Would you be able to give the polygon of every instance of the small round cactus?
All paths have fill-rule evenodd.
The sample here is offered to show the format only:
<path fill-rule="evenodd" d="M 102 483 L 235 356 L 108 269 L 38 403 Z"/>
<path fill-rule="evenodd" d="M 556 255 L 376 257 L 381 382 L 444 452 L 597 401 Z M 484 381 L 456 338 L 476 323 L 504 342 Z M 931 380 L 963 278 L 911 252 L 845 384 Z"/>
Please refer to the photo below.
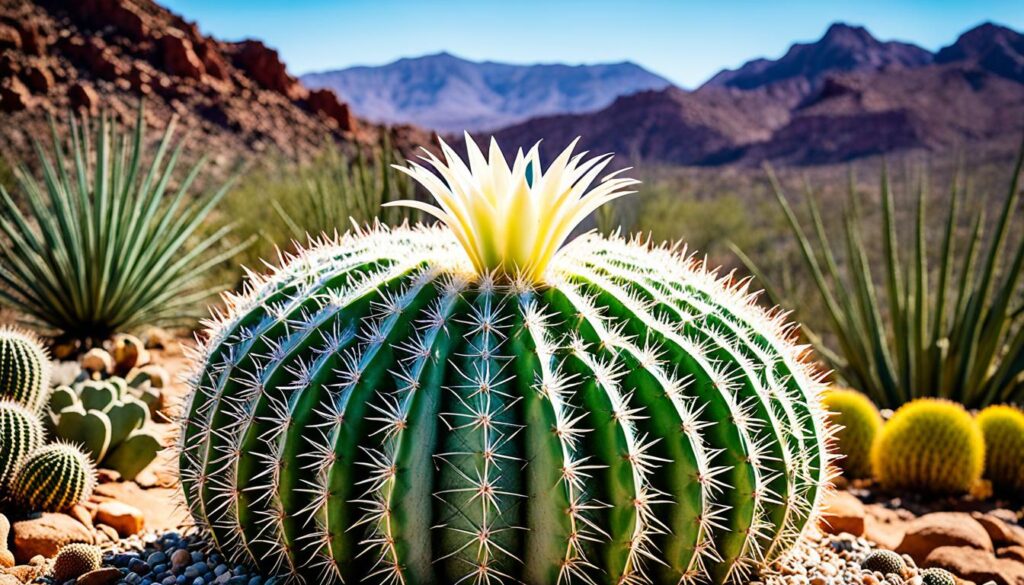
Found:
<path fill-rule="evenodd" d="M 943 569 L 937 568 L 931 568 L 923 571 L 920 575 L 923 585 L 956 585 L 957 582 L 955 577 L 949 572 Z"/>
<path fill-rule="evenodd" d="M 39 418 L 27 408 L 16 402 L 9 400 L 0 400 L 0 443 L 3 447 L 0 451 L 0 492 L 5 492 L 18 467 L 27 456 L 42 446 L 44 439 L 44 432 L 42 424 Z"/>
<path fill-rule="evenodd" d="M 1024 411 L 1011 406 L 989 406 L 978 415 L 977 422 L 984 437 L 986 457 L 985 462 L 985 475 L 993 484 L 995 488 L 1006 492 L 1019 493 L 1024 492 Z"/>
<path fill-rule="evenodd" d="M 49 392 L 50 362 L 48 353 L 34 334 L 13 327 L 0 327 L 0 398 L 8 398 L 20 403 L 38 415 L 46 404 Z"/>
<path fill-rule="evenodd" d="M 858 391 L 840 388 L 832 388 L 826 392 L 823 399 L 825 408 L 829 411 L 829 420 L 840 429 L 836 435 L 838 451 L 841 456 L 837 463 L 844 476 L 850 479 L 859 479 L 871 476 L 871 447 L 882 425 L 881 415 L 868 397 Z"/>
<path fill-rule="evenodd" d="M 960 493 L 968 491 L 981 477 L 984 464 L 984 441 L 980 430 L 971 415 L 959 404 L 941 399 L 918 399 L 902 406 L 882 429 L 872 450 L 872 463 L 875 475 L 885 489 L 909 489 L 938 493 Z"/>
<path fill-rule="evenodd" d="M 62 443 L 55 443 L 41 448 L 29 455 L 16 473 L 11 485 L 11 493 L 16 503 L 28 510 L 56 512 L 63 511 L 87 499 L 91 494 L 95 484 L 95 470 L 88 456 L 75 446 Z"/>
<path fill-rule="evenodd" d="M 81 543 L 72 543 L 62 547 L 54 561 L 52 569 L 52 576 L 55 582 L 60 583 L 78 578 L 86 573 L 100 568 L 102 559 L 102 552 L 97 546 Z"/>
<path fill-rule="evenodd" d="M 900 555 L 892 551 L 886 550 L 876 550 L 868 555 L 861 564 L 861 568 L 869 571 L 882 573 L 884 575 L 895 574 L 900 575 L 906 567 L 906 563 Z"/>

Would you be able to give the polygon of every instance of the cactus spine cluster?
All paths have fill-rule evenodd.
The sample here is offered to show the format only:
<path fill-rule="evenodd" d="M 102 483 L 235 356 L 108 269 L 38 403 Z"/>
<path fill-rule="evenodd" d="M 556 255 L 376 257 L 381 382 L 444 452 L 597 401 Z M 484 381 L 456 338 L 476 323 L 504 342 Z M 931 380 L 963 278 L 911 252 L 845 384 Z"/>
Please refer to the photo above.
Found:
<path fill-rule="evenodd" d="M 903 405 L 884 426 L 872 450 L 872 462 L 875 474 L 882 486 L 888 489 L 909 489 L 935 493 L 956 493 L 969 491 L 981 477 L 985 460 L 985 449 L 983 436 L 972 416 L 960 404 L 940 399 L 919 399 Z"/>
<path fill-rule="evenodd" d="M 1011 493 L 1024 493 L 1024 411 L 1014 407 L 1002 405 L 985 408 L 976 418 L 983 435 L 985 444 L 985 475 L 993 484 L 994 488 Z"/>
<path fill-rule="evenodd" d="M 92 463 L 87 456 L 74 446 L 61 443 L 53 443 L 37 450 L 26 458 L 16 472 L 11 485 L 10 493 L 16 504 L 23 506 L 27 510 L 57 512 L 66 510 L 78 503 L 85 501 L 92 493 L 95 482 L 95 474 Z"/>
<path fill-rule="evenodd" d="M 181 484 L 194 519 L 229 558 L 311 583 L 631 583 L 746 582 L 754 570 L 787 552 L 815 517 L 832 472 L 826 447 L 829 436 L 819 396 L 823 386 L 803 359 L 781 314 L 768 314 L 756 306 L 745 284 L 713 275 L 684 251 L 586 235 L 567 245 L 537 278 L 492 267 L 485 244 L 479 254 L 463 228 L 372 229 L 317 243 L 270 277 L 254 277 L 247 293 L 229 299 L 230 312 L 212 322 L 207 343 L 200 349 L 180 443 Z M 527 185 L 518 159 L 507 185 Z M 529 189 L 544 188 L 537 164 Z M 578 184 L 572 167 L 563 188 Z"/>
<path fill-rule="evenodd" d="M 0 459 L 0 492 L 6 493 L 17 469 L 23 460 L 42 445 L 45 437 L 42 424 L 36 415 L 20 404 L 9 400 L 0 400 Z"/>
<path fill-rule="evenodd" d="M 96 546 L 82 543 L 72 543 L 61 547 L 55 559 L 51 570 L 51 574 L 56 583 L 61 583 L 75 579 L 89 572 L 100 568 L 102 560 L 102 554 L 100 548 Z"/>
<path fill-rule="evenodd" d="M 842 457 L 836 462 L 847 479 L 858 479 L 871 477 L 871 451 L 873 443 L 883 423 L 880 413 L 867 396 L 854 390 L 838 388 L 830 388 L 824 396 L 824 406 L 830 412 L 829 419 L 836 426 L 837 450 Z"/>
<path fill-rule="evenodd" d="M 10 399 L 22 404 L 36 414 L 40 414 L 46 404 L 49 391 L 50 366 L 49 355 L 33 334 L 16 328 L 8 327 L 0 327 L 0 399 Z"/>

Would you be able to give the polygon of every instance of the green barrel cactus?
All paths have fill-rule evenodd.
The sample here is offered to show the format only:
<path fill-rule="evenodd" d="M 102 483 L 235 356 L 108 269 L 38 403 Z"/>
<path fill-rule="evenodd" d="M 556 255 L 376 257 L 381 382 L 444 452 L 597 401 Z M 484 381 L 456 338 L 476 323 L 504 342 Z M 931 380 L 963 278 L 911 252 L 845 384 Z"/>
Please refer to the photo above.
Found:
<path fill-rule="evenodd" d="M 933 493 L 960 493 L 969 491 L 982 476 L 985 452 L 983 437 L 974 419 L 960 404 L 947 400 L 924 398 L 903 405 L 884 426 L 875 443 L 872 452 L 872 464 L 876 478 L 885 489 L 907 489 Z"/>
<path fill-rule="evenodd" d="M 836 445 L 839 457 L 836 463 L 847 479 L 859 479 L 871 477 L 871 449 L 875 438 L 882 426 L 882 418 L 878 410 L 866 395 L 854 390 L 839 388 L 830 388 L 824 395 L 824 404 L 829 413 L 829 418 L 836 428 Z"/>
<path fill-rule="evenodd" d="M 408 202 L 440 217 L 445 227 L 370 228 L 323 241 L 294 257 L 272 276 L 254 276 L 246 293 L 229 299 L 229 311 L 212 322 L 204 346 L 197 351 L 191 398 L 182 421 L 179 456 L 182 488 L 194 519 L 229 558 L 312 583 L 633 583 L 744 582 L 765 563 L 785 555 L 815 519 L 832 470 L 826 444 L 831 438 L 819 396 L 824 387 L 779 312 L 767 313 L 756 305 L 746 283 L 715 275 L 685 251 L 587 234 L 562 247 L 575 226 L 601 204 L 625 193 L 633 181 L 615 176 L 590 187 L 611 157 L 585 160 L 568 149 L 542 174 L 536 148 L 509 167 L 494 144 L 488 162 L 470 141 L 470 168 L 445 146 L 447 163 L 428 155 L 441 178 L 417 164 L 406 170 L 432 192 L 440 207 Z"/>
<path fill-rule="evenodd" d="M 0 492 L 6 493 L 15 472 L 28 455 L 42 446 L 45 436 L 43 426 L 39 419 L 35 414 L 19 403 L 9 400 L 0 400 L 0 459 Z"/>
<path fill-rule="evenodd" d="M 1000 405 L 988 407 L 978 414 L 977 422 L 983 434 L 985 446 L 985 475 L 993 484 L 995 488 L 1008 493 L 1024 493 L 1024 411 L 1012 406 Z"/>
<path fill-rule="evenodd" d="M 66 442 L 79 445 L 99 466 L 118 471 L 124 479 L 131 480 L 155 459 L 162 446 L 157 437 L 143 428 L 150 419 L 150 411 L 146 404 L 132 395 L 132 390 L 123 378 L 113 377 L 102 381 L 87 380 L 55 389 L 50 398 L 51 434 Z"/>
<path fill-rule="evenodd" d="M 95 470 L 89 457 L 75 446 L 59 442 L 44 446 L 29 455 L 16 472 L 11 485 L 10 494 L 15 503 L 30 511 L 61 512 L 88 499 L 92 492 L 96 482 Z"/>
<path fill-rule="evenodd" d="M 10 399 L 22 404 L 35 413 L 40 414 L 46 404 L 49 391 L 49 382 L 51 366 L 48 353 L 34 334 L 16 328 L 4 326 L 0 328 L 0 399 Z"/>

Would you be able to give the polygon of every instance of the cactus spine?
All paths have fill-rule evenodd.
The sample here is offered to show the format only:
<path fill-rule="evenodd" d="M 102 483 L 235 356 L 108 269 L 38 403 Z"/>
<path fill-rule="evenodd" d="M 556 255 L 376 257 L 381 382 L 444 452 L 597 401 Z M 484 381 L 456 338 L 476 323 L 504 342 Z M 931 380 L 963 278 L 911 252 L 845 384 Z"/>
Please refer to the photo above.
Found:
<path fill-rule="evenodd" d="M 58 583 L 76 579 L 86 573 L 100 568 L 102 560 L 102 554 L 99 547 L 82 543 L 72 543 L 61 547 L 54 561 L 51 573 L 54 580 Z"/>
<path fill-rule="evenodd" d="M 44 438 L 44 432 L 42 424 L 37 416 L 19 403 L 8 400 L 0 400 L 0 454 L 0 492 L 7 492 L 10 483 L 17 469 L 26 458 L 43 444 Z"/>
<path fill-rule="evenodd" d="M 829 439 L 819 395 L 823 386 L 802 359 L 781 316 L 759 310 L 744 284 L 718 277 L 684 253 L 616 239 L 583 236 L 562 249 L 539 279 L 494 268 L 487 245 L 477 251 L 465 229 L 420 228 L 364 231 L 317 243 L 270 277 L 253 276 L 249 292 L 229 299 L 230 313 L 212 323 L 208 342 L 197 354 L 191 401 L 182 424 L 180 458 L 181 484 L 194 519 L 229 558 L 317 583 L 635 583 L 744 582 L 761 564 L 785 554 L 814 519 L 831 472 L 825 444 Z M 525 185 L 523 163 L 517 161 L 507 184 Z M 537 164 L 531 188 L 542 188 Z"/>
<path fill-rule="evenodd" d="M 49 391 L 50 363 L 48 354 L 34 334 L 12 327 L 0 327 L 0 399 L 7 398 L 20 403 L 36 414 L 40 414 L 47 402 Z"/>
<path fill-rule="evenodd" d="M 1011 406 L 1000 405 L 986 408 L 977 416 L 977 421 L 984 437 L 985 447 L 985 476 L 992 481 L 994 487 L 1009 493 L 1024 493 L 1024 411 Z"/>
<path fill-rule="evenodd" d="M 92 493 L 95 483 L 95 471 L 89 457 L 74 446 L 62 443 L 54 443 L 43 447 L 30 454 L 16 472 L 11 485 L 11 494 L 15 502 L 28 510 L 56 512 L 67 510 L 76 504 L 85 501 Z"/>

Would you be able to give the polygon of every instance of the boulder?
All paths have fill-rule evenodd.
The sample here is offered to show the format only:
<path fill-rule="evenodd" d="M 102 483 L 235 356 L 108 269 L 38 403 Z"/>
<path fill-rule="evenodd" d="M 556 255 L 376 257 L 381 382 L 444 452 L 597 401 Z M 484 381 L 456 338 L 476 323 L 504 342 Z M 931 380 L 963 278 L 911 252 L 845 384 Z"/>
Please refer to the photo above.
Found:
<path fill-rule="evenodd" d="M 0 51 L 7 49 L 13 49 L 17 50 L 21 48 L 21 35 L 15 28 L 0 21 Z"/>
<path fill-rule="evenodd" d="M 54 86 L 54 79 L 52 74 L 49 69 L 44 65 L 32 65 L 25 72 L 25 79 L 28 86 L 35 94 L 47 94 Z"/>
<path fill-rule="evenodd" d="M 1009 523 L 993 513 L 985 514 L 975 512 L 971 515 L 978 523 L 982 525 L 996 546 L 1010 546 L 1017 545 L 1024 546 L 1024 529 L 1014 524 Z"/>
<path fill-rule="evenodd" d="M 930 568 L 935 567 L 945 569 L 959 576 L 964 579 L 979 583 L 993 582 L 997 585 L 1024 585 L 1024 564 L 1008 559 L 998 559 L 991 552 L 970 547 L 942 546 L 930 552 L 922 563 L 922 568 Z"/>
<path fill-rule="evenodd" d="M 111 567 L 107 567 L 94 570 L 79 576 L 74 585 L 110 585 L 119 581 L 122 577 L 121 571 L 116 568 Z"/>
<path fill-rule="evenodd" d="M 982 526 L 967 513 L 949 512 L 939 512 L 922 516 L 907 524 L 906 532 L 895 552 L 909 555 L 919 564 L 923 562 L 933 550 L 944 547 L 965 547 L 980 550 L 991 554 L 994 550 L 991 538 Z"/>
<path fill-rule="evenodd" d="M 13 112 L 23 110 L 30 106 L 30 90 L 16 77 L 12 77 L 5 80 L 0 86 L 0 110 L 7 112 Z"/>
<path fill-rule="evenodd" d="M 196 80 L 200 80 L 205 70 L 203 63 L 196 53 L 191 42 L 182 32 L 175 29 L 168 29 L 160 40 L 160 48 L 163 58 L 165 69 L 172 75 Z"/>
<path fill-rule="evenodd" d="M 118 501 L 106 501 L 99 504 L 96 511 L 95 522 L 112 526 L 122 538 L 141 532 L 145 524 L 144 516 L 138 508 Z"/>
<path fill-rule="evenodd" d="M 22 581 L 13 575 L 9 574 L 0 574 L 0 585 L 22 585 Z"/>
<path fill-rule="evenodd" d="M 79 522 L 67 514 L 49 513 L 44 513 L 37 517 L 16 522 L 12 525 L 13 539 L 13 551 L 18 562 L 27 562 L 38 554 L 48 558 L 54 556 L 63 545 L 75 542 L 93 544 L 93 537 L 89 530 Z"/>
<path fill-rule="evenodd" d="M 1017 561 L 1017 562 L 1024 563 L 1024 546 L 1016 545 L 998 549 L 996 555 L 1000 558 L 1004 558 Z"/>
<path fill-rule="evenodd" d="M 839 491 L 827 496 L 821 519 L 822 528 L 825 532 L 833 534 L 847 533 L 857 536 L 863 536 L 865 529 L 865 508 L 858 498 L 847 492 Z"/>
<path fill-rule="evenodd" d="M 329 89 L 316 89 L 310 91 L 307 101 L 311 109 L 315 112 L 322 113 L 334 120 L 338 125 L 339 130 L 346 131 L 351 131 L 354 127 L 354 119 L 347 104 L 340 102 L 335 92 Z"/>
<path fill-rule="evenodd" d="M 90 84 L 83 82 L 77 82 L 68 89 L 68 95 L 72 108 L 84 110 L 90 113 L 94 114 L 98 111 L 99 105 L 99 99 L 95 91 Z"/>
<path fill-rule="evenodd" d="M 0 569 L 6 569 L 15 566 L 15 561 L 13 553 L 9 550 L 5 548 L 0 548 Z"/>
<path fill-rule="evenodd" d="M 276 50 L 266 47 L 262 42 L 254 40 L 245 40 L 235 45 L 237 51 L 235 59 L 236 65 L 243 69 L 259 84 L 265 88 L 281 94 L 291 99 L 300 99 L 306 96 L 307 92 L 297 79 L 290 75 Z"/>

